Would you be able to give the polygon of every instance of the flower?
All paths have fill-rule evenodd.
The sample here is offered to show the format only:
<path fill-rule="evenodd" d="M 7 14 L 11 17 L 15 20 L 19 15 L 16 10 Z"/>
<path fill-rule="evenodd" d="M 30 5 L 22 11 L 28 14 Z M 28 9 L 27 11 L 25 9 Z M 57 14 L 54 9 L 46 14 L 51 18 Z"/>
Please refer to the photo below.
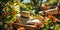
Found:
<path fill-rule="evenodd" d="M 43 24 L 47 23 L 45 22 L 45 21 L 41 23 Z"/>
<path fill-rule="evenodd" d="M 12 26 L 13 22 L 11 21 L 10 20 L 9 26 Z"/>
<path fill-rule="evenodd" d="M 33 16 L 33 19 L 36 19 L 36 16 Z"/>
<path fill-rule="evenodd" d="M 41 16 L 37 19 L 42 20 L 45 18 L 42 16 Z"/>
<path fill-rule="evenodd" d="M 11 12 L 12 14 L 16 15 L 17 13 L 18 12 L 15 11 Z"/>
<path fill-rule="evenodd" d="M 52 19 L 54 17 L 52 15 L 48 15 L 48 18 Z"/>

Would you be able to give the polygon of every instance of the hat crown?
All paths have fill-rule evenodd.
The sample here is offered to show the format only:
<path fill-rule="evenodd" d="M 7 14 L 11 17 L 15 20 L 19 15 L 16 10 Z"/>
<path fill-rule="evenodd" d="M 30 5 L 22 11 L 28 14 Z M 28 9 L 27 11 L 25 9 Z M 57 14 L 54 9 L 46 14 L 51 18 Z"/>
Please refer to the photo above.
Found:
<path fill-rule="evenodd" d="M 21 16 L 28 17 L 30 17 L 30 12 L 26 11 L 22 11 L 21 14 Z"/>

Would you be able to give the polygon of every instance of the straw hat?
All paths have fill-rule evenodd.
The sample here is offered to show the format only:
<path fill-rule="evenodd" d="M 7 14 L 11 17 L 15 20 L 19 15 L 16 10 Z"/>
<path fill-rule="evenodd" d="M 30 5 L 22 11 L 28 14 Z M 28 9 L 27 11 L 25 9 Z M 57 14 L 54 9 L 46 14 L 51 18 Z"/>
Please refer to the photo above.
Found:
<path fill-rule="evenodd" d="M 30 12 L 26 11 L 22 11 L 21 14 L 21 16 L 26 17 L 30 17 Z"/>
<path fill-rule="evenodd" d="M 21 23 L 20 21 L 21 24 L 26 24 L 26 20 L 27 22 L 30 18 L 30 12 L 26 11 L 22 11 L 21 14 L 20 19 Z"/>

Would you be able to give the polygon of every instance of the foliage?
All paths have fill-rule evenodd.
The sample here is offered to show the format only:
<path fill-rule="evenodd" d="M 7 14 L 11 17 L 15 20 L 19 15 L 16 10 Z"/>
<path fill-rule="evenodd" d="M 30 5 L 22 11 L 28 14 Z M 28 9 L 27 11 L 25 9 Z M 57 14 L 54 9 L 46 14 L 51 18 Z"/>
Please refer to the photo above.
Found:
<path fill-rule="evenodd" d="M 46 3 L 46 5 L 49 5 L 47 6 L 52 5 L 57 5 L 58 1 L 59 0 L 48 0 Z"/>
<path fill-rule="evenodd" d="M 1 12 L 0 18 L 1 16 L 0 20 L 1 20 L 5 23 L 10 23 L 8 22 L 13 21 L 13 23 L 16 19 L 16 14 L 17 14 L 19 9 L 15 7 L 18 5 L 15 5 L 15 3 L 13 3 L 13 0 L 4 0 L 2 1 L 1 1 L 0 5 L 1 3 L 0 8 L 1 8 L 0 11 L 1 11 L 0 14 Z M 19 7 L 20 6 L 18 6 L 18 7 Z"/>
<path fill-rule="evenodd" d="M 21 12 L 22 11 L 28 11 L 32 13 L 30 14 L 34 14 L 34 9 L 35 11 L 34 7 L 35 8 L 34 4 L 35 6 L 35 2 L 31 1 L 31 3 L 25 3 L 25 4 L 21 2 L 23 1 L 19 2 L 19 0 L 0 0 L 0 9 L 1 7 L 0 11 L 1 15 L 0 16 L 0 20 L 4 21 L 2 22 L 10 23 L 8 22 L 13 21 L 13 23 L 16 19 L 16 14 Z M 36 4 L 39 4 L 37 2 L 39 1 L 37 1 Z"/>
<path fill-rule="evenodd" d="M 43 20 L 41 20 L 43 25 L 42 26 L 42 30 L 60 30 L 59 27 L 60 29 L 60 24 L 56 23 L 58 22 L 53 22 L 55 21 L 53 17 L 53 19 L 51 19 L 47 17 L 48 18 L 46 18 Z"/>

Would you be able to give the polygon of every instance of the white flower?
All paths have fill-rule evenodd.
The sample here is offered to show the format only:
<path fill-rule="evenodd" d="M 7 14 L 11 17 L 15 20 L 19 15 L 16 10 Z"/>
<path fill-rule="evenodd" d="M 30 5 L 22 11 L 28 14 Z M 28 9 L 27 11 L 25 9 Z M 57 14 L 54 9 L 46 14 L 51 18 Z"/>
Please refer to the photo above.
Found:
<path fill-rule="evenodd" d="M 51 27 L 49 28 L 53 29 L 53 27 Z"/>

